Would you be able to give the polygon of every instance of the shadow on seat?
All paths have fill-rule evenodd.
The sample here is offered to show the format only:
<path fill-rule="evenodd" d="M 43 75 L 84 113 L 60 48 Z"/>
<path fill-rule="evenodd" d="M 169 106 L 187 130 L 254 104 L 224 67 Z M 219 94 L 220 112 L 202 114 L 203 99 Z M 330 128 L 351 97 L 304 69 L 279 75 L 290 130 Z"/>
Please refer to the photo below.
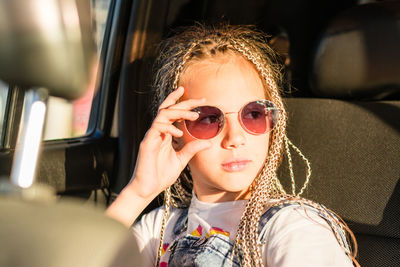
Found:
<path fill-rule="evenodd" d="M 347 10 L 334 19 L 318 42 L 313 61 L 313 69 L 311 73 L 312 90 L 322 98 L 297 99 L 293 98 L 286 99 L 289 118 L 288 129 L 288 136 L 311 161 L 313 173 L 310 184 L 303 196 L 324 204 L 342 216 L 356 235 L 359 247 L 359 261 L 362 266 L 400 266 L 400 96 L 400 2 L 383 2 L 363 5 Z M 300 159 L 294 158 L 295 176 L 299 187 L 304 181 L 306 167 Z M 285 158 L 279 176 L 285 187 L 289 189 L 290 181 Z"/>

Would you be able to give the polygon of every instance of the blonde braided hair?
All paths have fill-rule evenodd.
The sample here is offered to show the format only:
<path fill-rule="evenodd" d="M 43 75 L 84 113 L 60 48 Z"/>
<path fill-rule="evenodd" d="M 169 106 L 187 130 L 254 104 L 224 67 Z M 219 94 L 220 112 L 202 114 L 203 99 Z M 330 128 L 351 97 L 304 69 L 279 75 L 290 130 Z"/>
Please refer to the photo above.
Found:
<path fill-rule="evenodd" d="M 267 209 L 271 199 L 276 199 L 275 205 L 292 201 L 308 204 L 320 210 L 335 223 L 343 225 L 343 229 L 350 231 L 343 222 L 339 221 L 318 204 L 299 197 L 304 190 L 311 174 L 311 169 L 308 161 L 300 151 L 286 138 L 286 122 L 287 118 L 285 108 L 280 95 L 279 87 L 282 81 L 281 69 L 275 53 L 267 44 L 266 34 L 256 30 L 251 26 L 235 26 L 223 24 L 216 27 L 208 27 L 199 24 L 188 28 L 172 37 L 167 39 L 161 44 L 159 57 L 156 61 L 156 69 L 153 87 L 155 91 L 155 100 L 154 107 L 158 107 L 162 102 L 178 85 L 181 76 L 190 64 L 196 61 L 228 53 L 232 53 L 243 57 L 254 65 L 263 81 L 266 95 L 277 107 L 280 111 L 280 116 L 271 134 L 270 145 L 265 163 L 261 171 L 254 180 L 251 196 L 240 220 L 233 250 L 232 257 L 240 251 L 242 252 L 241 266 L 263 266 L 260 246 L 257 243 L 257 233 L 259 221 L 262 214 Z M 291 170 L 292 188 L 292 195 L 287 194 L 278 180 L 276 173 L 282 157 L 282 152 L 285 147 L 288 154 L 290 169 L 291 167 L 291 159 L 289 145 L 293 147 L 307 163 L 308 171 L 306 182 L 300 192 L 295 197 L 294 179 Z M 174 184 L 164 191 L 165 210 L 162 221 L 159 249 L 157 255 L 156 266 L 159 264 L 165 229 L 169 214 L 170 206 L 178 208 L 187 208 L 190 204 L 193 185 L 189 170 L 186 168 Z M 352 252 L 340 243 L 350 257 L 356 262 L 354 258 L 357 252 Z M 335 232 L 335 234 L 339 241 L 339 233 Z M 353 244 L 357 244 L 353 238 Z"/>

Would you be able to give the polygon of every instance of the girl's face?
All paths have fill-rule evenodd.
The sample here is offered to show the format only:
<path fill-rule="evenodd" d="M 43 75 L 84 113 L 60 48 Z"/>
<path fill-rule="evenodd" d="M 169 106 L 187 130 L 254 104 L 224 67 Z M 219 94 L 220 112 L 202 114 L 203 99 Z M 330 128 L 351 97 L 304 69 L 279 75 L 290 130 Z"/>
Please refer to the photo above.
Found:
<path fill-rule="evenodd" d="M 264 164 L 268 152 L 269 134 L 253 135 L 246 132 L 240 124 L 237 112 L 246 104 L 252 101 L 266 98 L 263 84 L 258 73 L 250 62 L 239 56 L 230 54 L 196 62 L 192 62 L 182 75 L 180 83 L 186 90 L 181 100 L 197 98 L 206 98 L 205 105 L 216 106 L 224 112 L 236 112 L 225 115 L 225 125 L 221 132 L 215 137 L 209 140 L 212 144 L 211 148 L 199 152 L 190 160 L 189 165 L 193 179 L 193 188 L 199 200 L 206 202 L 217 202 L 248 198 L 249 194 L 248 188 Z M 187 132 L 182 123 L 178 125 L 184 132 L 183 136 L 178 140 L 178 147 L 194 139 Z"/>

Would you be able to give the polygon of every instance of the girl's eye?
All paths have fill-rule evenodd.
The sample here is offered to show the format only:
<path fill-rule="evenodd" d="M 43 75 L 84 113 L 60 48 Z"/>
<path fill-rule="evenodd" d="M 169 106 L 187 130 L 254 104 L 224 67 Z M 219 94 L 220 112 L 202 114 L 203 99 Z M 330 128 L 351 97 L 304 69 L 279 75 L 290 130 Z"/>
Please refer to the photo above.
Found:
<path fill-rule="evenodd" d="M 250 111 L 246 113 L 245 112 L 244 118 L 247 119 L 256 120 L 261 118 L 265 115 L 261 112 L 259 111 Z"/>
<path fill-rule="evenodd" d="M 208 115 L 200 116 L 200 117 L 197 121 L 202 124 L 211 124 L 218 123 L 218 116 L 214 114 L 210 114 L 212 115 Z"/>

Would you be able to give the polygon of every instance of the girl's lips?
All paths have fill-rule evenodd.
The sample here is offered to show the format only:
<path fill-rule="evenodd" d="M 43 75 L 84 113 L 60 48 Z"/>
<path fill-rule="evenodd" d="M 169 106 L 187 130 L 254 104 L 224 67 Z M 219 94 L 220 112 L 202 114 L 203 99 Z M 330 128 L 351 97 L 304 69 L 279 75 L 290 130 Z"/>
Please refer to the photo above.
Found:
<path fill-rule="evenodd" d="M 251 161 L 252 160 L 242 159 L 238 159 L 236 160 L 232 160 L 226 161 L 221 164 L 222 169 L 228 172 L 238 172 L 244 170 L 248 166 Z"/>

